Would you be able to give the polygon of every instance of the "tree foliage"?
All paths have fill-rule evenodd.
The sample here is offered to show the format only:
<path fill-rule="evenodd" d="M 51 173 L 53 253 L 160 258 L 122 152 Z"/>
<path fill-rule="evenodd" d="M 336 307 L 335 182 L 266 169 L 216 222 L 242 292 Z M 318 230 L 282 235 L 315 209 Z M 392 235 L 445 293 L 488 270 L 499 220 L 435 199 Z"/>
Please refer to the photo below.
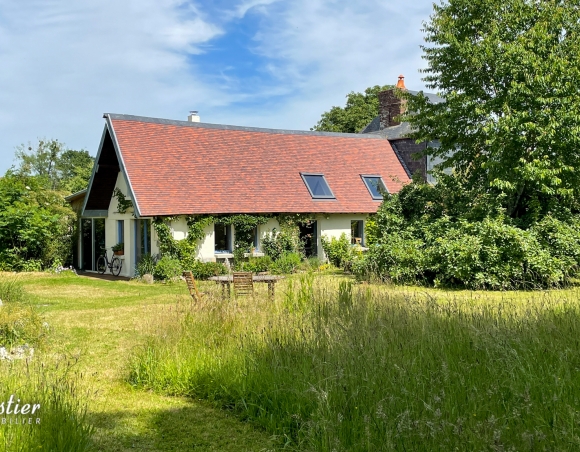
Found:
<path fill-rule="evenodd" d="M 580 263 L 580 216 L 574 215 L 547 215 L 527 229 L 519 227 L 516 221 L 505 214 L 499 201 L 485 196 L 477 198 L 459 190 L 455 177 L 443 177 L 436 186 L 415 182 L 406 186 L 397 194 L 386 198 L 375 217 L 373 228 L 366 233 L 375 235 L 367 239 L 373 244 L 365 257 L 353 264 L 353 270 L 361 277 L 377 276 L 382 279 L 405 284 L 423 284 L 481 289 L 530 289 L 555 287 L 569 283 L 579 275 Z"/>
<path fill-rule="evenodd" d="M 75 215 L 70 206 L 64 199 L 63 193 L 43 188 L 45 180 L 38 176 L 23 176 L 10 171 L 0 179 L 0 270 L 38 270 L 54 265 L 70 263 L 71 247 Z"/>
<path fill-rule="evenodd" d="M 378 93 L 394 87 L 390 85 L 380 86 L 376 85 L 367 89 L 362 93 L 351 92 L 346 96 L 347 100 L 345 107 L 334 106 L 328 111 L 323 113 L 320 120 L 311 130 L 320 131 L 350 133 L 358 133 L 376 117 L 379 113 L 379 106 Z"/>
<path fill-rule="evenodd" d="M 61 190 L 71 192 L 79 191 L 87 187 L 91 174 L 94 162 L 94 158 L 85 150 L 79 151 L 68 149 L 59 140 L 40 140 L 34 148 L 31 143 L 17 147 L 16 152 L 16 158 L 18 162 L 17 173 L 23 176 L 37 176 L 46 188 L 53 190 Z"/>
<path fill-rule="evenodd" d="M 577 1 L 553 0 L 450 0 L 434 7 L 434 13 L 425 27 L 427 45 L 423 48 L 428 67 L 424 70 L 427 87 L 436 90 L 447 102 L 439 104 L 430 104 L 424 95 L 407 96 L 410 114 L 407 118 L 415 128 L 414 138 L 422 141 L 439 140 L 441 147 L 427 152 L 445 159 L 442 166 L 454 168 L 462 189 L 502 197 L 502 204 L 510 218 L 519 218 L 527 227 L 557 209 L 577 210 L 577 199 L 580 180 L 580 152 L 580 95 L 580 8 Z"/>

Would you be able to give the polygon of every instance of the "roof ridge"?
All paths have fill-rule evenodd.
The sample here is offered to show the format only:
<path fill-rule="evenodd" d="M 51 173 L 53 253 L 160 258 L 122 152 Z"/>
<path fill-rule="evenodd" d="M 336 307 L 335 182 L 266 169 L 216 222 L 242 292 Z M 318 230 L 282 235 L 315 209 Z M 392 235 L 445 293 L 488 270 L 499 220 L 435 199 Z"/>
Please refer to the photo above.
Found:
<path fill-rule="evenodd" d="M 277 134 L 296 135 L 319 136 L 326 136 L 347 138 L 368 139 L 385 139 L 383 136 L 355 133 L 326 132 L 278 129 L 239 126 L 198 122 L 183 121 L 121 114 L 109 113 L 104 113 L 103 117 L 112 120 L 122 120 L 140 122 L 187 127 L 227 130 L 254 132 Z"/>

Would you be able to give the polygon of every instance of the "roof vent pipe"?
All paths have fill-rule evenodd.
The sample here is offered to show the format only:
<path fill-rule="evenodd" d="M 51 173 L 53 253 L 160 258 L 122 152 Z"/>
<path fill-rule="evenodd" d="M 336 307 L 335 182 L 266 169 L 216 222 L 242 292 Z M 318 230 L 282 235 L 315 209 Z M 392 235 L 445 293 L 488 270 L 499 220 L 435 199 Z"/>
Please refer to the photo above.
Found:
<path fill-rule="evenodd" d="M 200 122 L 200 116 L 198 115 L 198 111 L 190 111 L 190 113 L 188 116 L 188 121 L 191 122 Z"/>

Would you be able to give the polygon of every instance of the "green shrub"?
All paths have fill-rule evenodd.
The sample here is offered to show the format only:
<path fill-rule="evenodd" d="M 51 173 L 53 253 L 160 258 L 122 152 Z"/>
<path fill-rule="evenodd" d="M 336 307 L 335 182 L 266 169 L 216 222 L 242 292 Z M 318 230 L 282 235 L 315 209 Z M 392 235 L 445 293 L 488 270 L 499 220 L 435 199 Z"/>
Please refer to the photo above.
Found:
<path fill-rule="evenodd" d="M 302 258 L 300 254 L 296 253 L 284 253 L 270 266 L 272 274 L 290 274 L 295 272 L 298 268 L 302 262 Z"/>
<path fill-rule="evenodd" d="M 153 275 L 157 261 L 155 257 L 148 254 L 144 254 L 140 259 L 135 268 L 135 276 L 139 278 L 147 274 Z"/>
<path fill-rule="evenodd" d="M 301 267 L 301 269 L 305 270 L 306 271 L 319 271 L 320 269 L 324 264 L 323 260 L 318 257 L 314 256 L 303 260 Z"/>
<path fill-rule="evenodd" d="M 300 253 L 300 243 L 298 238 L 294 231 L 286 230 L 278 231 L 274 228 L 270 233 L 265 235 L 262 241 L 262 247 L 265 254 L 275 261 L 282 257 L 286 253 Z"/>
<path fill-rule="evenodd" d="M 393 234 L 384 236 L 380 243 L 371 247 L 366 257 L 360 262 L 355 263 L 353 272 L 360 278 L 368 278 L 372 275 L 401 284 L 424 283 L 450 287 L 464 287 L 472 289 L 484 289 L 501 290 L 517 288 L 528 288 L 552 287 L 563 283 L 576 272 L 577 264 L 569 255 L 573 254 L 569 246 L 571 236 L 565 241 L 568 255 L 559 256 L 556 249 L 550 250 L 541 246 L 535 230 L 525 231 L 505 223 L 500 219 L 487 219 L 475 222 L 460 221 L 456 223 L 450 223 L 444 220 L 433 223 L 428 231 L 404 231 L 397 235 Z"/>
<path fill-rule="evenodd" d="M 166 281 L 175 279 L 181 276 L 182 272 L 182 267 L 180 262 L 178 259 L 168 256 L 163 256 L 156 264 L 153 273 L 154 278 L 158 280 L 162 280 Z"/>
<path fill-rule="evenodd" d="M 203 262 L 196 260 L 187 267 L 183 267 L 184 270 L 189 270 L 193 272 L 194 278 L 201 280 L 207 279 L 214 276 L 225 274 L 229 271 L 226 266 L 220 263 L 214 262 Z"/>
<path fill-rule="evenodd" d="M 69 264 L 72 256 L 72 232 L 76 217 L 69 203 L 64 200 L 63 193 L 48 189 L 43 183 L 42 178 L 19 175 L 10 170 L 0 180 L 0 266 L 1 270 L 20 271 L 38 271 L 50 267 L 56 259 Z"/>
<path fill-rule="evenodd" d="M 386 237 L 381 243 L 371 247 L 364 259 L 359 263 L 355 263 L 352 270 L 358 275 L 377 273 L 380 279 L 387 280 L 400 284 L 409 283 L 414 283 L 422 280 L 425 272 L 425 255 L 423 249 L 423 243 L 420 239 L 408 238 L 397 235 L 392 235 Z"/>
<path fill-rule="evenodd" d="M 509 289 L 532 289 L 556 287 L 569 283 L 578 276 L 580 267 L 580 218 L 564 211 L 559 219 L 550 214 L 537 221 L 532 221 L 528 214 L 525 219 L 510 219 L 498 206 L 499 201 L 487 193 L 473 198 L 457 190 L 452 179 L 444 178 L 436 186 L 414 183 L 405 186 L 400 192 L 385 199 L 368 231 L 373 237 L 368 255 L 359 262 L 353 261 L 353 272 L 360 278 L 376 278 L 404 284 L 423 284 L 474 289 L 504 290 Z"/>
<path fill-rule="evenodd" d="M 578 268 L 580 264 L 580 229 L 579 218 L 572 217 L 569 221 L 564 222 L 551 216 L 546 216 L 539 222 L 531 227 L 530 231 L 536 237 L 538 244 L 552 256 L 562 260 L 562 271 L 566 271 L 566 276 L 573 276 L 578 272 Z"/>
<path fill-rule="evenodd" d="M 246 271 L 254 273 L 265 272 L 269 272 L 273 264 L 273 259 L 269 256 L 264 256 L 262 257 L 249 257 L 248 261 L 243 261 L 239 263 L 236 263 L 236 268 L 240 271 Z"/>
<path fill-rule="evenodd" d="M 345 233 L 342 233 L 339 239 L 332 236 L 330 240 L 325 236 L 321 236 L 322 247 L 329 261 L 336 267 L 343 268 L 348 265 L 350 267 L 349 263 L 353 260 L 352 246 L 351 246 L 350 242 Z"/>

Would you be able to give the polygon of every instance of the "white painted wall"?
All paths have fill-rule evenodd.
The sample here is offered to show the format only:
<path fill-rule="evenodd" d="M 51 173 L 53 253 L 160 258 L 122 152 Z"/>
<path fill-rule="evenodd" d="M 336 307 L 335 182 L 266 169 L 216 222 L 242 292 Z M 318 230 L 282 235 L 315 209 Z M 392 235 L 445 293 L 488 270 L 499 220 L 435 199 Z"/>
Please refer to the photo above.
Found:
<path fill-rule="evenodd" d="M 368 216 L 363 214 L 330 214 L 328 215 L 320 215 L 316 216 L 318 228 L 318 241 L 317 245 L 318 253 L 318 257 L 325 260 L 326 256 L 322 247 L 321 237 L 325 235 L 329 240 L 333 238 L 339 239 L 344 232 L 350 243 L 351 237 L 351 221 L 360 220 L 366 220 Z"/>
<path fill-rule="evenodd" d="M 198 259 L 204 262 L 216 262 L 215 252 L 215 234 L 214 225 L 210 224 L 204 228 L 205 236 L 198 244 L 198 248 L 197 259 Z"/>
<path fill-rule="evenodd" d="M 116 198 L 112 196 L 108 211 L 108 215 L 105 221 L 105 244 L 109 258 L 111 258 L 111 252 L 110 248 L 118 243 L 117 230 L 117 220 L 124 220 L 124 240 L 125 248 L 123 256 L 119 256 L 123 262 L 122 270 L 120 275 L 125 276 L 133 276 L 135 263 L 134 261 L 134 254 L 132 248 L 132 243 L 134 243 L 134 224 L 133 209 L 129 209 L 127 212 L 122 214 L 118 212 L 118 202 Z M 126 182 L 121 172 L 119 172 L 116 183 L 115 188 L 118 188 L 130 201 L 131 197 L 128 190 Z"/>
<path fill-rule="evenodd" d="M 181 240 L 187 237 L 188 233 L 188 226 L 185 217 L 178 217 L 177 219 L 172 221 L 170 225 L 174 239 Z"/>
<path fill-rule="evenodd" d="M 108 217 L 105 222 L 106 245 L 110 253 L 110 248 L 117 243 L 117 220 L 124 220 L 124 233 L 125 253 L 123 257 L 123 266 L 121 276 L 134 276 L 134 269 L 135 265 L 133 245 L 135 241 L 135 220 L 132 209 L 124 214 L 117 213 L 117 198 L 112 198 L 109 208 Z M 367 215 L 361 214 L 328 214 L 312 216 L 317 220 L 318 256 L 322 259 L 326 258 L 322 249 L 321 240 L 322 236 L 339 238 L 344 233 L 350 241 L 352 220 L 366 220 Z M 216 262 L 214 224 L 204 227 L 205 237 L 198 242 L 197 258 L 205 262 Z M 175 240 L 182 240 L 186 238 L 188 233 L 188 227 L 185 217 L 181 216 L 171 222 L 170 226 Z M 262 251 L 261 244 L 264 237 L 275 229 L 279 231 L 280 227 L 279 222 L 273 218 L 265 224 L 258 226 L 258 232 L 259 242 L 258 251 Z M 159 244 L 157 234 L 152 226 L 151 231 L 151 251 L 153 255 L 159 254 Z M 124 179 L 120 172 L 116 186 L 130 199 Z"/>
<path fill-rule="evenodd" d="M 259 243 L 256 251 L 263 251 L 261 243 L 262 244 L 263 239 L 268 235 L 271 234 L 274 229 L 279 232 L 280 230 L 280 226 L 278 220 L 272 217 L 266 224 L 260 225 L 258 227 L 258 239 Z"/>

